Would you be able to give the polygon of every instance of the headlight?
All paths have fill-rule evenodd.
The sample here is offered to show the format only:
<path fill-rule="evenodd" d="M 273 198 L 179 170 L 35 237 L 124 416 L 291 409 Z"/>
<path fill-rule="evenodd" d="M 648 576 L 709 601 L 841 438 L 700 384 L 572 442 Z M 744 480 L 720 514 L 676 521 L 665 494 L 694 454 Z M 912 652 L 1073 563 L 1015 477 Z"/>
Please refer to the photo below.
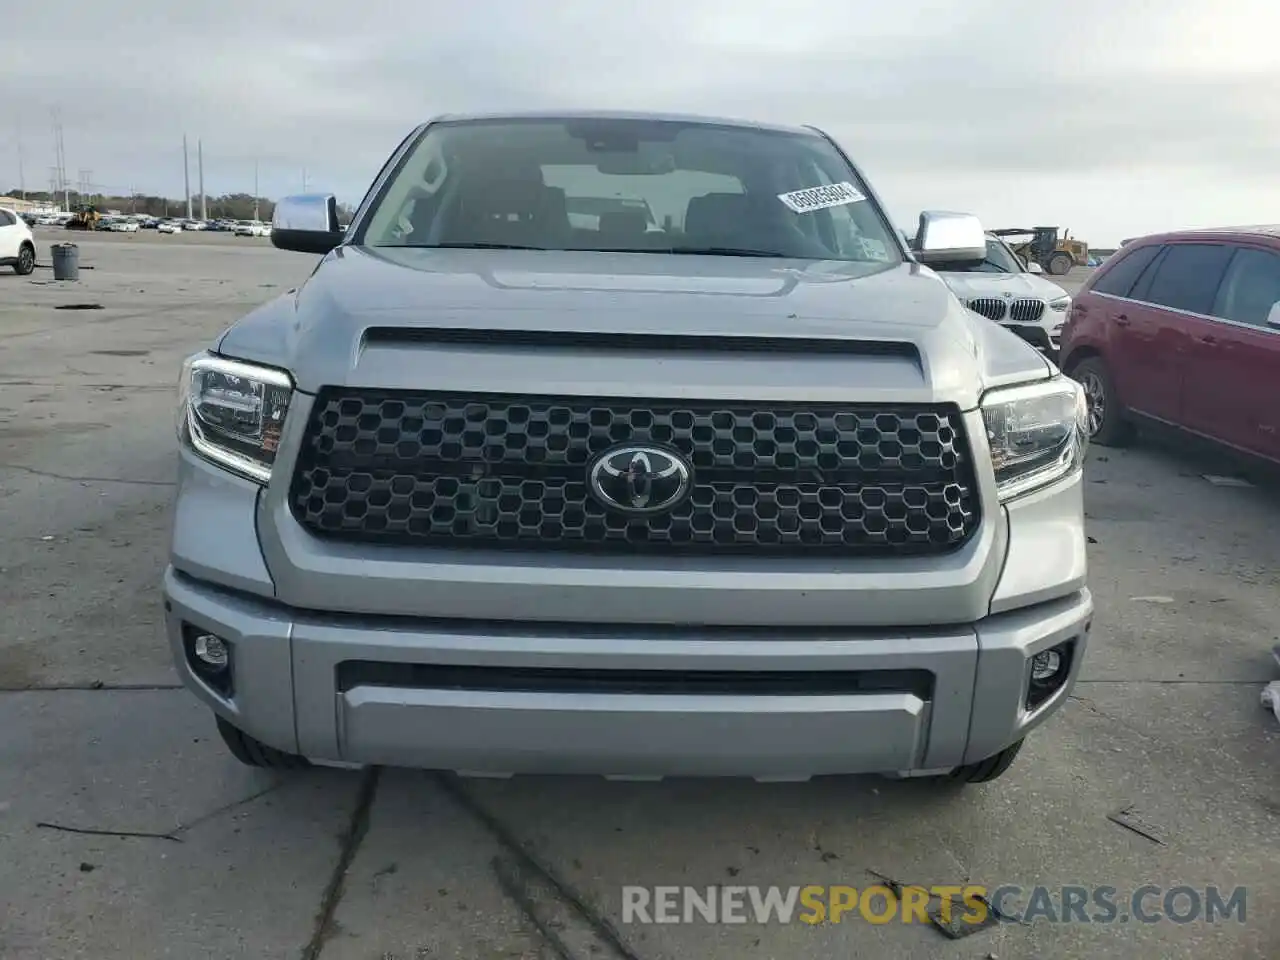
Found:
<path fill-rule="evenodd" d="M 184 361 L 180 384 L 179 435 L 201 456 L 231 471 L 261 483 L 269 481 L 293 387 L 291 378 L 282 371 L 200 353 Z"/>
<path fill-rule="evenodd" d="M 1055 312 L 1064 313 L 1069 310 L 1073 299 L 1069 296 L 1066 296 L 1050 301 L 1048 305 L 1050 310 Z"/>
<path fill-rule="evenodd" d="M 1088 417 L 1084 391 L 1074 380 L 1059 376 L 1047 382 L 990 391 L 982 398 L 982 412 L 987 432 L 999 498 L 1005 501 L 1047 485 L 1081 468 L 1087 446 Z"/>

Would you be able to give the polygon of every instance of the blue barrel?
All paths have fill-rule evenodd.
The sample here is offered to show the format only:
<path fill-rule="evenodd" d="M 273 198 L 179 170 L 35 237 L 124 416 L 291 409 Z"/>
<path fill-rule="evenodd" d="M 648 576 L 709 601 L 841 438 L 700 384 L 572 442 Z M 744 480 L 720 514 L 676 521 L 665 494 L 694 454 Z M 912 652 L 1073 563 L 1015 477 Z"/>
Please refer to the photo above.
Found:
<path fill-rule="evenodd" d="M 72 243 L 56 243 L 51 245 L 53 275 L 55 280 L 68 280 L 73 281 L 79 279 L 78 247 Z"/>

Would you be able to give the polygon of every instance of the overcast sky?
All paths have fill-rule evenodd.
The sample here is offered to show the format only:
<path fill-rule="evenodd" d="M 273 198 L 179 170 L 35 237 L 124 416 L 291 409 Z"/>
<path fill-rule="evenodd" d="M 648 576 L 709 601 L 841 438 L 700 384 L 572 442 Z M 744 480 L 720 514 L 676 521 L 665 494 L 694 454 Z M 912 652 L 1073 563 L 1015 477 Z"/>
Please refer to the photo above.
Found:
<path fill-rule="evenodd" d="M 0 2 L 21 12 L 0 16 L 0 192 L 18 184 L 20 153 L 28 189 L 46 189 L 54 159 L 51 110 L 61 108 L 68 180 L 87 168 L 98 191 L 183 194 L 181 136 L 189 135 L 195 191 L 195 141 L 203 141 L 206 192 L 252 192 L 256 159 L 262 194 L 275 197 L 308 185 L 356 202 L 389 151 L 419 121 L 438 112 L 568 107 L 678 110 L 822 126 L 859 161 L 901 224 L 910 226 L 922 207 L 976 212 L 989 227 L 1057 224 L 1101 247 L 1139 233 L 1186 226 L 1280 221 L 1280 0 L 1072 0 L 1066 3 L 1002 0 L 788 0 L 646 0 L 634 3 L 605 0 L 144 0 L 77 4 Z"/>

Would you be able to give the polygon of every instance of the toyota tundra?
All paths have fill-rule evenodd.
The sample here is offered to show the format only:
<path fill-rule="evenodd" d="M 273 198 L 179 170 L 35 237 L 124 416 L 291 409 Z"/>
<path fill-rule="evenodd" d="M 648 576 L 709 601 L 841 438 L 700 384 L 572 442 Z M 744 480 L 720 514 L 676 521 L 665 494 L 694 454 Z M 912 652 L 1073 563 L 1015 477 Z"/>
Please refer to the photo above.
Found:
<path fill-rule="evenodd" d="M 927 264 L 982 261 L 987 239 L 973 216 L 925 212 L 909 245 L 842 148 L 820 130 L 685 116 L 584 113 L 446 116 L 417 127 L 388 160 L 344 230 L 333 195 L 289 197 L 274 209 L 272 245 L 319 256 L 306 282 L 250 313 L 186 363 L 181 376 L 179 477 L 164 600 L 172 653 L 184 683 L 210 707 L 229 750 L 245 764 L 285 768 L 315 762 L 412 766 L 481 774 L 721 775 L 776 779 L 868 772 L 986 782 L 1006 771 L 1028 733 L 1063 704 L 1081 667 L 1092 619 L 1081 496 L 1087 419 L 1081 389 L 1014 334 L 968 311 Z"/>

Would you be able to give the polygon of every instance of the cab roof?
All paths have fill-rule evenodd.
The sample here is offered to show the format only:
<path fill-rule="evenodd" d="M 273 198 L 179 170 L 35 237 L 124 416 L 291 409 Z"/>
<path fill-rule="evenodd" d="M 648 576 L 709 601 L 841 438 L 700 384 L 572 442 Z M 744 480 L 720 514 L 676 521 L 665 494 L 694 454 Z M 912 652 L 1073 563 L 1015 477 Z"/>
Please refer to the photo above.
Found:
<path fill-rule="evenodd" d="M 1246 238 L 1258 238 L 1280 240 L 1280 224 L 1266 225 L 1228 226 L 1190 229 L 1166 232 L 1136 237 L 1126 241 L 1125 246 L 1140 243 L 1144 244 L 1177 240 L 1203 239 Z"/>
<path fill-rule="evenodd" d="M 494 113 L 460 113 L 437 115 L 428 122 L 452 122 L 518 120 L 621 120 L 654 121 L 709 125 L 814 136 L 825 135 L 818 128 L 807 125 L 796 126 L 766 123 L 743 119 L 694 114 L 632 111 L 584 110 L 538 110 Z"/>

